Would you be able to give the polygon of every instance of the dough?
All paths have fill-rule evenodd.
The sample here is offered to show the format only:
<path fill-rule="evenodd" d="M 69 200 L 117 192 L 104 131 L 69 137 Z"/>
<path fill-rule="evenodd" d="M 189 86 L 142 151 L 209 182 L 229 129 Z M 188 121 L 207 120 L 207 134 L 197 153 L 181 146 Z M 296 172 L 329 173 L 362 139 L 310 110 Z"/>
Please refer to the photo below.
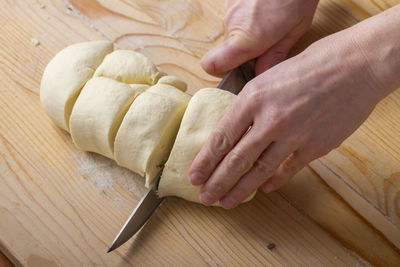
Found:
<path fill-rule="evenodd" d="M 161 84 L 159 83 L 157 84 L 152 86 L 148 89 L 148 93 L 149 92 L 164 96 L 164 97 L 168 97 L 175 98 L 182 101 L 189 101 L 190 97 L 189 95 L 185 93 L 180 90 L 177 90 L 177 88 L 173 86 L 165 84 Z"/>
<path fill-rule="evenodd" d="M 186 92 L 187 88 L 187 84 L 183 81 L 178 78 L 178 77 L 170 75 L 169 75 L 161 77 L 158 81 L 158 84 L 165 84 L 173 86 L 179 89 L 184 92 Z"/>
<path fill-rule="evenodd" d="M 169 157 L 162 174 L 158 189 L 158 193 L 160 197 L 169 196 L 177 196 L 190 201 L 201 203 L 199 198 L 200 190 L 200 186 L 193 186 L 190 182 L 187 174 L 192 162 L 211 132 L 236 99 L 235 95 L 229 92 L 214 88 L 205 88 L 197 92 L 190 101 L 182 120 L 176 139 Z M 253 194 L 247 201 L 255 195 Z M 219 202 L 214 204 L 219 205 Z"/>
<path fill-rule="evenodd" d="M 161 76 L 165 75 L 164 73 L 160 72 L 154 64 L 147 57 L 142 54 L 135 52 L 131 50 L 116 50 L 105 57 L 103 62 L 97 69 L 94 75 L 96 77 L 100 76 L 109 78 L 114 79 L 121 82 L 131 84 L 147 84 L 152 85 L 156 83 Z"/>
<path fill-rule="evenodd" d="M 70 129 L 73 140 L 76 146 L 83 150 L 94 152 L 113 159 L 114 145 L 114 140 L 118 129 L 125 114 L 133 101 L 137 96 L 148 88 L 148 85 L 129 85 L 110 79 L 103 77 L 94 77 L 88 81 L 82 90 L 76 102 L 70 117 Z"/>
<path fill-rule="evenodd" d="M 94 41 L 75 44 L 65 48 L 58 53 L 48 64 L 45 69 L 41 82 L 40 91 L 40 97 L 43 108 L 55 123 L 57 125 L 65 130 L 69 131 L 69 119 L 74 104 L 82 88 L 85 84 L 92 76 L 95 70 L 100 64 L 105 56 L 113 51 L 113 44 L 108 41 Z"/>
<path fill-rule="evenodd" d="M 190 97 L 189 95 L 172 86 L 163 84 L 157 84 L 149 89 L 138 97 L 132 104 L 122 122 L 115 140 L 115 158 L 118 164 L 146 177 L 146 187 L 151 186 L 155 177 L 159 172 L 167 159 L 170 152 L 184 112 Z"/>
<path fill-rule="evenodd" d="M 126 50 L 119 50 L 112 52 L 114 46 L 109 41 L 95 41 L 72 45 L 59 52 L 47 65 L 41 81 L 40 98 L 44 109 L 57 125 L 70 132 L 75 145 L 83 150 L 97 153 L 116 160 L 118 164 L 144 176 L 147 188 L 154 183 L 154 179 L 165 164 L 158 190 L 160 196 L 177 196 L 190 201 L 200 202 L 199 195 L 200 187 L 191 185 L 188 179 L 187 172 L 193 160 L 213 129 L 235 100 L 236 96 L 226 91 L 214 88 L 208 88 L 198 91 L 192 98 L 186 93 L 187 85 L 177 77 L 168 75 L 160 71 L 148 58 L 137 52 Z"/>

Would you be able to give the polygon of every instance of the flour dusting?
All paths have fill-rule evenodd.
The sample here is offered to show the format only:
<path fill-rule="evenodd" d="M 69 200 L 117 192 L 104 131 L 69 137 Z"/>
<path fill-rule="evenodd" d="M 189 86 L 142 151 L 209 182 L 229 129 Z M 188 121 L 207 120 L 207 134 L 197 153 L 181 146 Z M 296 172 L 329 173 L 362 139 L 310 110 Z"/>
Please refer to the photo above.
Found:
<path fill-rule="evenodd" d="M 88 178 L 87 179 L 95 184 L 100 192 L 104 192 L 106 190 L 115 190 L 115 185 L 118 184 L 122 186 L 140 198 L 146 190 L 144 186 L 144 178 L 125 168 L 118 166 L 115 161 L 93 153 L 83 152 L 85 153 L 79 153 L 78 160 L 80 162 L 80 166 L 77 170 L 78 174 Z M 119 198 L 114 201 L 117 206 L 123 205 L 122 201 Z"/>

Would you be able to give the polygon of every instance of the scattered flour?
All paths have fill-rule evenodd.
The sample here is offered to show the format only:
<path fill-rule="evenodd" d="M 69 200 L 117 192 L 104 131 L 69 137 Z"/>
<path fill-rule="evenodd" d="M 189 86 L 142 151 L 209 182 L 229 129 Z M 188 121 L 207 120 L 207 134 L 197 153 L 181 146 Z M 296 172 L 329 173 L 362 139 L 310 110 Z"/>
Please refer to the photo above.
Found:
<path fill-rule="evenodd" d="M 78 161 L 80 162 L 80 166 L 77 170 L 77 174 L 87 178 L 89 182 L 92 182 L 96 185 L 99 192 L 103 192 L 107 190 L 115 190 L 115 186 L 118 185 L 125 187 L 129 191 L 134 194 L 139 198 L 143 196 L 146 190 L 144 183 L 144 178 L 125 168 L 119 166 L 112 160 L 93 153 L 84 152 L 77 154 Z M 123 206 L 123 198 L 117 198 L 112 201 L 117 206 Z"/>
<path fill-rule="evenodd" d="M 40 41 L 36 38 L 31 38 L 31 44 L 36 47 L 37 46 L 41 45 L 40 44 Z"/>
<path fill-rule="evenodd" d="M 221 265 L 221 263 L 210 258 L 204 258 L 204 261 L 210 266 L 217 266 Z"/>

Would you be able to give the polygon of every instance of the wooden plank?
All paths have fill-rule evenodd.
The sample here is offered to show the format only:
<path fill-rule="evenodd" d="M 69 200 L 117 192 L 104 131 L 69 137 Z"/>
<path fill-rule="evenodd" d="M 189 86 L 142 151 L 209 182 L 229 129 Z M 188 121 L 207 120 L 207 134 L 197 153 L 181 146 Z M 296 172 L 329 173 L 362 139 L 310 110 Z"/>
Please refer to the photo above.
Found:
<path fill-rule="evenodd" d="M 332 1 L 345 10 L 350 14 L 356 19 L 360 21 L 364 19 L 377 14 L 383 11 L 400 3 L 400 1 L 398 0 L 350 0 L 352 1 L 344 0 L 330 0 Z"/>
<path fill-rule="evenodd" d="M 287 185 L 279 191 L 292 203 L 292 204 L 317 222 L 350 249 L 356 252 L 375 266 L 398 266 L 400 263 L 400 258 L 399 249 L 394 246 L 391 241 L 387 238 L 377 229 L 373 225 L 369 223 L 354 209 L 318 175 L 309 167 L 306 167 Z M 394 229 L 392 234 L 396 235 L 399 231 Z"/>
<path fill-rule="evenodd" d="M 14 263 L 32 266 L 83 266 L 100 265 L 104 266 L 149 264 L 160 265 L 229 265 L 233 264 L 270 265 L 353 265 L 363 263 L 356 255 L 342 246 L 339 242 L 310 219 L 294 208 L 278 193 L 267 195 L 259 194 L 254 201 L 231 211 L 207 207 L 171 198 L 165 202 L 139 235 L 114 253 L 105 254 L 106 249 L 143 192 L 143 179 L 120 167 L 108 159 L 80 151 L 74 147 L 68 134 L 53 125 L 41 109 L 38 94 L 39 83 L 44 66 L 59 49 L 74 42 L 97 39 L 107 36 L 97 28 L 90 27 L 81 16 L 62 1 L 43 0 L 40 4 L 33 0 L 23 2 L 1 2 L 0 21 L 5 22 L 0 30 L 0 100 L 0 208 L 0 249 L 12 255 Z M 186 56 L 173 58 L 172 64 L 180 65 L 179 60 L 186 61 Z M 34 47 L 31 43 L 31 37 L 40 40 L 40 45 Z M 139 21 L 135 26 L 140 29 Z"/>

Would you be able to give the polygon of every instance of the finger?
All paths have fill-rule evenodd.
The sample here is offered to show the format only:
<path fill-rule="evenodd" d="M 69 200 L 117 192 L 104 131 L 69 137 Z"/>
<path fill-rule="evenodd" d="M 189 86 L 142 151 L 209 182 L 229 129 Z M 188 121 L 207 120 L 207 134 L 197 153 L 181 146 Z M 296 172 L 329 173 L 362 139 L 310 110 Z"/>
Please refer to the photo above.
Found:
<path fill-rule="evenodd" d="M 243 201 L 260 187 L 265 181 L 271 177 L 282 162 L 295 150 L 295 146 L 289 146 L 283 142 L 277 142 L 271 144 L 261 155 L 254 164 L 252 169 L 242 177 L 239 181 L 220 201 L 223 208 L 227 209 L 234 208 Z"/>
<path fill-rule="evenodd" d="M 251 59 L 255 58 L 269 47 L 264 48 L 259 45 L 257 46 L 252 42 L 248 41 L 243 37 L 235 35 L 227 38 L 224 42 L 210 50 L 202 59 L 201 62 L 202 68 L 208 73 L 215 76 L 223 76 L 227 72 L 232 69 Z"/>
<path fill-rule="evenodd" d="M 188 172 L 190 182 L 194 185 L 199 185 L 204 183 L 210 176 L 224 156 L 234 147 L 238 140 L 242 137 L 252 124 L 252 118 L 247 110 L 247 103 L 243 103 L 238 99 L 231 108 L 225 115 L 214 130 L 210 135 L 198 154 L 196 156 Z"/>
<path fill-rule="evenodd" d="M 256 76 L 264 72 L 270 68 L 284 61 L 287 55 L 290 50 L 302 35 L 303 31 L 298 30 L 294 30 L 284 37 L 264 53 L 260 56 L 257 59 L 255 71 L 256 71 Z"/>
<path fill-rule="evenodd" d="M 201 193 L 200 198 L 205 205 L 210 205 L 222 198 L 237 182 L 240 178 L 251 169 L 254 163 L 268 145 L 272 142 L 274 137 L 272 134 L 268 135 L 264 135 L 263 131 L 255 125 L 250 130 L 224 158 L 201 189 Z M 264 128 L 264 125 L 260 126 Z"/>
<path fill-rule="evenodd" d="M 279 167 L 273 176 L 267 181 L 262 185 L 262 189 L 265 193 L 269 193 L 273 191 L 277 190 L 289 182 L 290 179 L 306 165 L 309 161 L 307 155 L 305 151 L 296 151 L 287 158 Z"/>

